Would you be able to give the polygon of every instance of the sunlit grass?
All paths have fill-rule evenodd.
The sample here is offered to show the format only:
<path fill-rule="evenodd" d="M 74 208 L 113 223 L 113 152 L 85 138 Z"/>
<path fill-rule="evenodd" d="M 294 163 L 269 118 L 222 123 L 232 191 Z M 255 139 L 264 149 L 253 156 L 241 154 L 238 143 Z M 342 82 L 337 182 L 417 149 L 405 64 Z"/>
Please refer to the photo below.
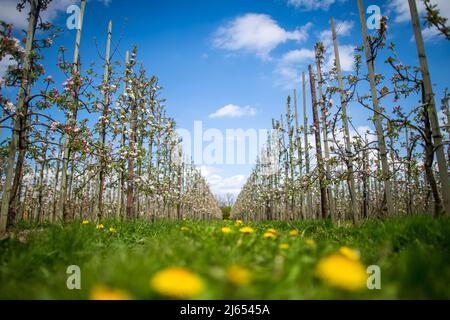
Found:
<path fill-rule="evenodd" d="M 446 218 L 415 217 L 391 219 L 384 221 L 368 221 L 357 227 L 349 225 L 335 226 L 325 221 L 289 222 L 183 221 L 159 221 L 155 222 L 106 220 L 85 222 L 75 221 L 67 225 L 23 226 L 15 232 L 15 237 L 0 242 L 0 298 L 63 299 L 118 298 L 153 299 L 180 297 L 206 299 L 285 299 L 366 298 L 370 299 L 421 298 L 450 298 L 450 220 Z M 381 290 L 369 290 L 361 285 L 360 272 L 356 279 L 342 270 L 333 271 L 334 266 L 346 266 L 359 272 L 369 264 L 381 267 Z M 78 265 L 81 269 L 81 290 L 68 290 L 66 268 L 70 265 Z M 175 274 L 180 280 L 170 282 L 171 274 Z M 184 280 L 192 284 L 183 287 Z M 345 285 L 347 279 L 354 282 Z"/>

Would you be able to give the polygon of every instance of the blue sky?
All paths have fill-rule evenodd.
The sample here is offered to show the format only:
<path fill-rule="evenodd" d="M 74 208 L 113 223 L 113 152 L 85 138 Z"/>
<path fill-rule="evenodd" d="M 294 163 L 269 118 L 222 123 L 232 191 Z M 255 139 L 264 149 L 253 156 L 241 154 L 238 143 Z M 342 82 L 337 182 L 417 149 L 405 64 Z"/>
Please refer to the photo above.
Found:
<path fill-rule="evenodd" d="M 194 121 L 203 121 L 203 129 L 216 128 L 225 134 L 226 129 L 270 129 L 271 119 L 284 113 L 286 97 L 295 88 L 300 89 L 297 82 L 301 71 L 307 71 L 307 64 L 312 62 L 311 51 L 318 40 L 329 41 L 330 17 L 334 16 L 339 22 L 339 42 L 342 47 L 341 58 L 345 70 L 351 73 L 352 48 L 361 44 L 361 37 L 356 1 L 332 0 L 313 1 L 309 0 L 234 0 L 151 1 L 91 0 L 87 2 L 81 46 L 81 59 L 87 66 L 92 60 L 101 64 L 95 44 L 96 39 L 100 52 L 104 51 L 106 30 L 109 18 L 113 20 L 113 47 L 117 45 L 120 36 L 121 40 L 113 60 L 124 60 L 125 51 L 138 44 L 138 60 L 143 62 L 149 73 L 157 75 L 164 90 L 162 95 L 167 101 L 167 113 L 175 118 L 179 127 L 193 130 Z M 417 64 L 417 56 L 407 9 L 406 0 L 384 1 L 366 1 L 364 6 L 379 5 L 382 14 L 389 17 L 389 38 L 397 44 L 398 51 L 404 64 Z M 251 170 L 252 164 L 204 165 L 203 170 L 214 192 L 222 194 L 230 192 L 236 195 Z M 438 96 L 448 84 L 450 46 L 446 41 L 427 30 L 425 35 L 432 80 L 436 85 L 435 89 Z M 56 41 L 55 46 L 64 45 L 72 52 L 75 32 L 64 27 L 68 15 L 64 12 L 68 5 L 80 1 L 56 0 L 47 17 L 55 24 L 65 29 L 64 34 Z M 355 104 L 349 111 L 356 127 L 372 127 L 367 118 L 371 114 Z M 10 0 L 1 0 L 0 18 L 21 25 L 23 17 L 13 12 Z M 445 16 L 450 16 L 450 1 L 434 0 L 440 5 Z M 57 77 L 57 71 L 53 64 L 46 62 L 47 73 Z M 383 72 L 382 59 L 377 62 L 377 72 Z M 48 62 L 54 60 L 54 53 L 48 52 Z M 329 64 L 332 59 L 331 55 L 326 57 Z M 407 103 L 416 103 L 414 98 Z M 328 47 L 330 55 L 333 48 Z M 308 113 L 310 108 L 308 95 Z"/>

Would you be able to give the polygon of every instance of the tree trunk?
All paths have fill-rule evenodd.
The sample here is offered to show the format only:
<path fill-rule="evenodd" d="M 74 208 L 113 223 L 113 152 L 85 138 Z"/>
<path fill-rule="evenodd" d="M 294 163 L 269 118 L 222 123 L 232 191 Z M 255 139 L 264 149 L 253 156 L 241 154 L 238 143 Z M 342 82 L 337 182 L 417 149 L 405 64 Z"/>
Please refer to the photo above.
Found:
<path fill-rule="evenodd" d="M 363 151 L 363 170 L 362 174 L 363 184 L 363 202 L 362 215 L 365 219 L 369 217 L 369 204 L 370 200 L 369 193 L 369 172 L 368 174 L 369 166 L 369 162 L 368 151 L 366 147 Z M 367 140 L 365 140 L 367 146 Z"/>
<path fill-rule="evenodd" d="M 309 176 L 310 172 L 309 146 L 308 139 L 308 123 L 306 107 L 306 85 L 305 74 L 306 73 L 302 72 L 302 89 L 303 103 L 304 133 L 304 142 L 305 164 L 305 171 L 309 181 L 311 180 Z M 306 192 L 307 202 L 306 200 L 307 212 L 308 213 L 304 215 L 309 217 L 316 218 L 313 210 L 312 199 L 312 194 L 311 187 L 308 182 L 308 188 Z"/>
<path fill-rule="evenodd" d="M 38 199 L 37 214 L 37 218 L 38 222 L 41 222 L 42 215 L 43 199 L 43 190 L 44 172 L 47 160 L 46 156 L 47 154 L 48 144 L 45 144 L 43 148 L 43 155 L 40 172 L 38 188 Z M 47 141 L 48 137 L 48 129 L 46 132 L 45 139 L 43 140 Z"/>
<path fill-rule="evenodd" d="M 296 215 L 295 205 L 294 201 L 296 196 L 294 181 L 294 172 L 295 168 L 293 160 L 294 158 L 294 142 L 293 140 L 294 128 L 292 124 L 292 115 L 290 101 L 291 103 L 290 96 L 288 96 L 286 118 L 287 116 L 287 124 L 288 140 L 289 146 L 288 150 L 289 178 L 288 176 L 289 185 L 290 211 L 291 219 L 294 220 Z"/>
<path fill-rule="evenodd" d="M 322 121 L 322 130 L 324 147 L 325 159 L 325 169 L 326 185 L 329 207 L 330 213 L 332 220 L 335 220 L 335 211 L 334 198 L 332 189 L 330 185 L 331 181 L 331 172 L 329 163 L 330 157 L 328 143 L 327 113 L 326 106 L 325 98 L 323 94 L 322 84 L 323 82 L 321 67 L 324 51 L 325 50 L 322 43 L 320 42 L 315 45 L 315 58 L 317 74 L 317 79 L 319 94 L 319 102 L 321 111 Z"/>
<path fill-rule="evenodd" d="M 104 75 L 103 82 L 103 93 L 102 108 L 103 106 L 102 115 L 102 120 L 100 124 L 99 142 L 99 146 L 98 150 L 99 154 L 98 163 L 99 161 L 99 167 L 97 181 L 97 206 L 94 207 L 96 217 L 100 219 L 103 215 L 103 198 L 105 179 L 106 161 L 105 156 L 106 150 L 104 150 L 105 143 L 106 139 L 106 120 L 109 112 L 110 94 L 109 88 L 110 68 L 110 49 L 112 30 L 112 22 L 110 19 L 108 26 L 107 43 L 105 57 Z"/>
<path fill-rule="evenodd" d="M 17 99 L 16 112 L 16 117 L 13 121 L 13 128 L 12 137 L 10 143 L 7 164 L 6 176 L 3 190 L 2 201 L 0 212 L 0 234 L 4 233 L 6 229 L 10 204 L 10 198 L 16 196 L 12 189 L 12 181 L 14 174 L 14 163 L 20 138 L 19 134 L 20 126 L 20 121 L 24 121 L 27 116 L 25 110 L 27 96 L 27 92 L 29 92 L 32 62 L 32 48 L 38 19 L 41 8 L 40 0 L 32 0 L 30 3 L 30 10 L 28 22 L 28 27 L 25 47 L 24 60 L 24 67 L 22 72 L 20 86 Z"/>
<path fill-rule="evenodd" d="M 442 208 L 442 204 L 433 170 L 434 154 L 434 146 L 432 140 L 432 135 L 431 122 L 429 118 L 430 114 L 427 109 L 427 104 L 425 103 L 426 95 L 424 88 L 424 84 L 422 84 L 422 98 L 423 106 L 422 117 L 424 121 L 424 133 L 425 137 L 424 142 L 425 143 L 424 150 L 424 165 L 426 177 L 434 200 L 434 215 L 436 216 L 440 215 Z"/>
<path fill-rule="evenodd" d="M 16 163 L 12 189 L 11 190 L 11 196 L 9 204 L 8 216 L 8 220 L 7 225 L 12 227 L 17 221 L 17 213 L 18 205 L 20 204 L 19 197 L 20 184 L 22 180 L 23 173 L 23 169 L 25 162 L 25 157 L 28 146 L 27 141 L 28 106 L 26 102 L 23 108 L 23 115 L 19 116 L 19 136 L 18 151 L 19 151 Z M 30 86 L 27 87 L 26 97 L 28 97 L 30 93 Z"/>
<path fill-rule="evenodd" d="M 406 193 L 407 197 L 406 204 L 406 209 L 407 215 L 412 215 L 412 209 L 411 178 L 412 165 L 411 163 L 412 161 L 413 147 L 410 148 L 408 126 L 405 126 L 405 146 L 407 151 L 406 164 Z"/>
<path fill-rule="evenodd" d="M 387 154 L 387 150 L 385 140 L 382 123 L 380 116 L 381 111 L 379 107 L 378 97 L 377 94 L 374 67 L 374 58 L 371 53 L 364 15 L 362 0 L 358 0 L 358 5 L 360 21 L 362 28 L 363 41 L 366 61 L 369 74 L 370 85 L 374 115 L 374 123 L 376 130 L 382 169 L 382 177 L 384 184 L 384 193 L 386 201 L 387 216 L 393 216 L 393 206 L 391 184 L 390 179 L 389 166 Z"/>
<path fill-rule="evenodd" d="M 132 219 L 135 217 L 134 206 L 134 199 L 135 201 L 134 192 L 134 159 L 136 151 L 136 102 L 136 96 L 130 98 L 130 94 L 134 89 L 132 86 L 127 88 L 128 90 L 127 97 L 129 101 L 130 107 L 130 128 L 129 141 L 128 164 L 127 191 L 126 214 L 127 218 Z M 127 75 L 126 79 L 131 79 L 132 75 L 132 66 L 134 63 L 136 55 L 136 48 L 134 48 L 132 54 L 131 60 L 127 67 Z M 138 92 L 134 92 L 135 96 Z"/>
<path fill-rule="evenodd" d="M 125 167 L 123 162 L 121 158 L 120 166 L 121 164 L 121 170 L 119 175 L 118 192 L 118 203 L 116 215 L 117 217 L 121 217 L 123 212 L 124 203 L 125 177 Z M 125 131 L 126 129 L 124 125 L 122 128 L 120 146 L 121 144 L 121 149 L 122 151 L 125 146 Z M 129 52 L 127 49 L 125 56 L 125 66 L 127 66 L 129 62 Z M 127 83 L 125 79 L 124 84 L 124 94 L 128 93 L 127 92 Z"/>
<path fill-rule="evenodd" d="M 63 152 L 62 139 L 62 135 L 59 141 L 60 149 L 60 151 L 58 157 L 58 161 L 57 159 L 56 162 L 56 171 L 53 189 L 54 191 L 54 195 L 53 210 L 51 218 L 51 222 L 53 223 L 56 219 L 58 198 L 57 195 L 57 189 L 59 181 L 60 166 L 60 162 L 61 162 L 59 159 L 61 159 Z"/>
<path fill-rule="evenodd" d="M 434 97 L 424 45 L 421 30 L 419 17 L 415 0 L 408 0 L 410 9 L 413 27 L 416 41 L 422 76 L 425 102 L 430 122 L 436 156 L 439 172 L 439 178 L 441 185 L 442 196 L 444 208 L 447 215 L 450 216 L 450 186 L 447 163 L 445 157 L 443 142 L 443 138 L 440 130 Z"/>
<path fill-rule="evenodd" d="M 304 219 L 306 218 L 305 211 L 304 213 L 303 206 L 303 195 L 301 183 L 302 173 L 303 168 L 302 161 L 302 149 L 300 131 L 298 116 L 297 98 L 297 94 L 295 89 L 294 92 L 294 96 L 295 130 L 295 136 L 297 152 L 298 178 L 299 176 L 296 186 L 299 190 L 299 199 L 300 217 Z"/>
<path fill-rule="evenodd" d="M 350 207 L 352 211 L 352 218 L 354 223 L 358 222 L 358 209 L 356 196 L 354 184 L 353 161 L 350 138 L 347 113 L 347 104 L 343 87 L 340 60 L 339 49 L 337 41 L 337 36 L 335 28 L 335 22 L 333 16 L 331 19 L 332 30 L 332 34 L 334 49 L 336 70 L 339 89 L 340 93 L 341 111 L 342 123 L 344 131 L 344 139 L 346 155 L 347 173 L 347 182 L 349 190 L 351 204 Z"/>
<path fill-rule="evenodd" d="M 66 134 L 64 144 L 63 162 L 61 176 L 60 196 L 58 209 L 57 212 L 57 216 L 58 220 L 63 220 L 66 215 L 66 210 L 68 191 L 68 174 L 69 160 L 71 156 L 70 138 L 68 134 Z M 79 70 L 78 64 L 79 62 L 79 49 L 81 38 L 82 29 L 86 0 L 82 0 L 81 3 L 80 13 L 78 26 L 75 44 L 74 56 L 73 61 L 73 74 L 76 74 Z M 76 125 L 76 113 L 71 117 L 69 117 L 68 122 L 69 125 Z M 77 101 L 77 92 L 74 97 Z"/>
<path fill-rule="evenodd" d="M 324 166 L 322 155 L 320 135 L 319 120 L 317 108 L 317 103 L 315 83 L 315 76 L 312 70 L 311 64 L 308 66 L 309 72 L 311 90 L 312 110 L 313 115 L 314 129 L 316 148 L 316 156 L 319 175 L 320 192 L 321 204 L 321 211 L 323 219 L 327 219 L 329 212 L 327 198 L 326 182 Z"/>

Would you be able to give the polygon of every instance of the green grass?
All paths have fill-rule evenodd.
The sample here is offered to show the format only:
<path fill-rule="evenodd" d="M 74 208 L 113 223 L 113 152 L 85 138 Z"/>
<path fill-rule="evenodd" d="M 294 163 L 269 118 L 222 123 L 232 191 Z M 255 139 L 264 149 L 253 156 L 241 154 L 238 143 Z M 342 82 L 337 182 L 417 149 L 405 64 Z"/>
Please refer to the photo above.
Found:
<path fill-rule="evenodd" d="M 349 225 L 335 227 L 329 222 L 314 221 L 294 222 L 257 222 L 243 223 L 255 227 L 255 234 L 241 235 L 233 221 L 163 221 L 156 222 L 103 220 L 105 230 L 96 230 L 94 222 L 83 226 L 79 220 L 66 225 L 20 226 L 12 238 L 0 241 L 0 299 L 88 299 L 93 286 L 102 285 L 127 291 L 134 299 L 152 299 L 163 298 L 150 288 L 149 279 L 158 271 L 168 267 L 177 266 L 186 268 L 200 276 L 205 285 L 205 291 L 197 298 L 204 299 L 394 299 L 450 298 L 450 218 L 415 217 L 391 219 L 383 221 L 370 220 L 357 227 Z M 381 290 L 363 290 L 355 292 L 347 292 L 332 288 L 314 276 L 315 267 L 322 258 L 345 245 L 360 250 L 362 262 L 366 265 L 380 265 L 382 286 Z M 236 264 L 249 270 L 252 278 L 251 284 L 240 286 L 230 284 L 226 277 L 226 268 Z M 66 268 L 70 265 L 78 265 L 81 269 L 81 290 L 68 290 L 66 286 Z M 277 240 L 264 240 L 261 234 L 269 227 L 277 228 L 278 234 Z M 229 234 L 221 234 L 221 226 L 230 225 L 235 232 Z M 299 237 L 289 237 L 288 231 L 295 227 L 301 232 Z M 317 245 L 314 249 L 305 244 L 305 238 L 314 239 Z M 283 251 L 278 248 L 279 243 L 289 243 L 289 248 Z M 106 231 L 110 226 L 117 229 L 116 235 Z M 185 233 L 179 229 L 185 225 L 191 230 Z"/>

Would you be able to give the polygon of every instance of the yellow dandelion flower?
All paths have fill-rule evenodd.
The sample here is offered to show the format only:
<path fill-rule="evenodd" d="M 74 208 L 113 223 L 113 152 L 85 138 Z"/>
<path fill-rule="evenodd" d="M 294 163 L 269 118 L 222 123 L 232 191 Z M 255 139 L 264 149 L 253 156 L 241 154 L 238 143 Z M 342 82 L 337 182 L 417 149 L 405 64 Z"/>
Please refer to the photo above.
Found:
<path fill-rule="evenodd" d="M 190 271 L 183 268 L 178 268 L 174 267 L 172 268 L 168 268 L 158 272 L 151 278 L 150 285 L 155 291 L 161 295 L 178 299 L 190 299 L 202 293 L 204 289 L 204 285 L 200 277 Z"/>
<path fill-rule="evenodd" d="M 283 250 L 287 250 L 289 248 L 289 244 L 287 243 L 283 243 L 279 244 L 279 249 Z"/>
<path fill-rule="evenodd" d="M 221 230 L 222 233 L 227 234 L 231 233 L 232 231 L 232 229 L 228 227 L 222 227 Z"/>
<path fill-rule="evenodd" d="M 312 239 L 305 239 L 305 244 L 310 247 L 312 248 L 316 246 L 316 242 Z"/>
<path fill-rule="evenodd" d="M 82 223 L 84 225 L 91 223 L 87 220 L 83 220 Z"/>
<path fill-rule="evenodd" d="M 102 224 L 97 224 L 96 227 L 96 229 L 104 229 L 104 225 Z"/>
<path fill-rule="evenodd" d="M 269 230 L 268 228 L 266 232 L 269 232 L 275 234 L 277 233 L 276 229 L 273 228 L 269 228 Z"/>
<path fill-rule="evenodd" d="M 111 227 L 109 229 L 110 234 L 111 233 L 116 233 L 117 231 L 115 228 Z"/>
<path fill-rule="evenodd" d="M 91 291 L 90 295 L 90 299 L 93 300 L 131 300 L 131 296 L 126 292 L 122 290 L 117 289 L 113 289 L 102 286 L 95 286 Z"/>
<path fill-rule="evenodd" d="M 182 226 L 180 230 L 186 232 L 186 231 L 190 231 L 191 230 L 187 227 L 183 226 L 183 228 Z"/>
<path fill-rule="evenodd" d="M 360 255 L 358 251 L 355 250 L 345 246 L 339 249 L 339 253 L 350 259 L 354 260 L 358 260 L 360 259 Z"/>
<path fill-rule="evenodd" d="M 232 283 L 236 285 L 245 285 L 250 283 L 251 279 L 250 272 L 245 268 L 241 267 L 237 265 L 233 265 L 228 268 L 227 273 L 227 279 Z"/>
<path fill-rule="evenodd" d="M 242 225 L 243 223 L 243 221 L 241 220 L 236 220 L 235 225 L 238 226 Z"/>
<path fill-rule="evenodd" d="M 333 254 L 322 259 L 317 266 L 315 271 L 317 276 L 329 285 L 338 288 L 351 291 L 360 289 L 366 286 L 367 275 L 364 267 L 359 261 L 350 259 L 340 254 Z"/>
<path fill-rule="evenodd" d="M 299 235 L 299 231 L 295 229 L 289 231 L 289 235 L 295 237 L 293 236 L 297 236 Z"/>
<path fill-rule="evenodd" d="M 241 233 L 245 234 L 249 234 L 254 233 L 254 229 L 250 227 L 246 226 L 248 227 L 244 227 L 239 230 Z"/>
<path fill-rule="evenodd" d="M 265 232 L 263 235 L 263 238 L 266 239 L 275 239 L 276 237 L 277 236 L 273 233 L 269 232 Z"/>

